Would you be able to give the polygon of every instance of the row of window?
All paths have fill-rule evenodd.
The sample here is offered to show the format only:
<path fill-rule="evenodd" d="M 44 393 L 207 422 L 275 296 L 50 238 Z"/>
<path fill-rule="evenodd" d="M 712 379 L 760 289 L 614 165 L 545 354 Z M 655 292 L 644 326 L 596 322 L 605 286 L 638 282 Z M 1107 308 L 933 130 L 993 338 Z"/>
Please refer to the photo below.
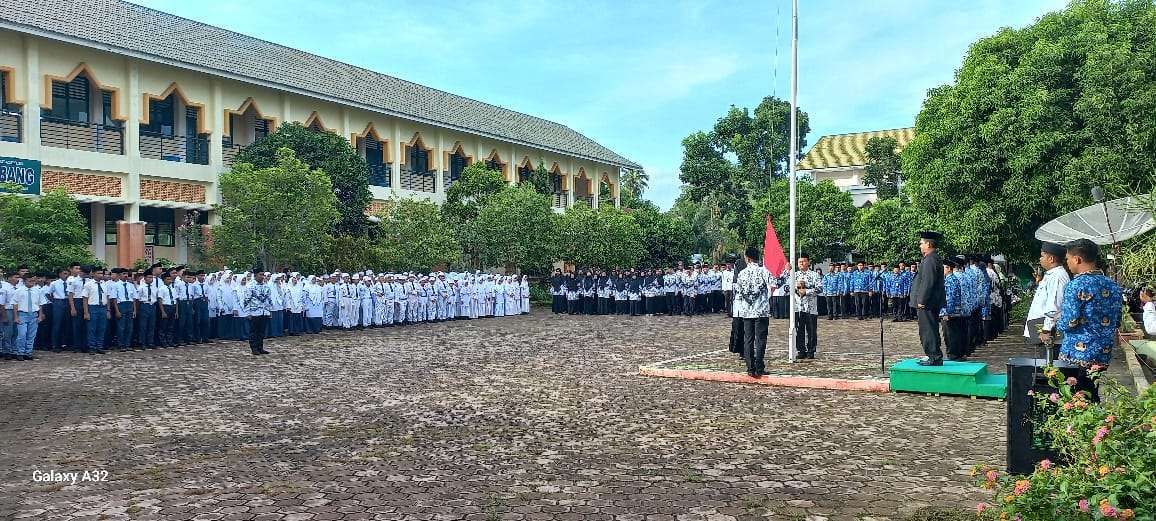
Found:
<path fill-rule="evenodd" d="M 139 207 L 140 220 L 145 222 L 144 244 L 165 247 L 171 247 L 175 246 L 176 225 L 175 220 L 175 210 L 168 208 Z M 116 245 L 118 241 L 118 235 L 117 222 L 124 220 L 124 207 L 119 205 L 104 205 L 104 245 Z M 92 224 L 91 204 L 79 204 L 80 213 L 85 217 L 86 226 L 90 229 Z M 207 224 L 207 213 L 201 211 L 197 224 Z"/>

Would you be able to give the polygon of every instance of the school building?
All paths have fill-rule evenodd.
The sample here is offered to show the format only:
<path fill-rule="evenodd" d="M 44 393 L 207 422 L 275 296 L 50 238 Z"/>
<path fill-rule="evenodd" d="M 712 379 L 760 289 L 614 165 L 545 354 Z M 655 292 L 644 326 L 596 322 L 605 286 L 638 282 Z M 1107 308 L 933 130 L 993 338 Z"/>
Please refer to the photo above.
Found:
<path fill-rule="evenodd" d="M 827 179 L 842 191 L 850 193 L 856 207 L 870 206 L 878 200 L 876 187 L 864 183 L 863 179 L 866 173 L 867 160 L 866 145 L 872 137 L 891 137 L 897 140 L 898 150 L 902 150 L 914 136 L 914 128 L 908 128 L 850 133 L 823 136 L 816 142 L 796 167 L 801 173 L 809 174 L 816 183 Z"/>
<path fill-rule="evenodd" d="M 94 254 L 110 265 L 130 266 L 137 258 L 187 260 L 187 249 L 176 230 L 182 225 L 215 223 L 212 206 L 219 201 L 216 178 L 229 167 L 237 151 L 276 129 L 282 121 L 298 121 L 320 132 L 334 132 L 345 137 L 368 162 L 374 210 L 390 197 L 416 197 L 441 202 L 464 168 L 475 161 L 485 161 L 515 183 L 543 162 L 552 175 L 555 208 L 561 210 L 581 201 L 596 207 L 603 192 L 617 204 L 620 172 L 640 166 L 564 125 L 129 3 L 111 0 L 10 0 L 0 10 L 0 181 L 23 183 L 32 196 L 62 187 L 78 201 L 91 227 Z"/>

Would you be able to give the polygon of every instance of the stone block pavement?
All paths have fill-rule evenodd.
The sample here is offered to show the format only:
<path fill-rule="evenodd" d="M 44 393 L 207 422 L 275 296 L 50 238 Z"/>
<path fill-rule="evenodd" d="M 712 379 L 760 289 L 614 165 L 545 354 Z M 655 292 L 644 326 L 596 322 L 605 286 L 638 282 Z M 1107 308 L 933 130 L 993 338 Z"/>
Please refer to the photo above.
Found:
<path fill-rule="evenodd" d="M 254 357 L 239 343 L 94 356 L 46 353 L 38 362 L 0 363 L 0 519 L 332 520 L 381 519 L 579 520 L 897 519 L 921 506 L 970 509 L 984 496 L 968 474 L 972 464 L 1004 462 L 1004 403 L 964 398 L 791 389 L 640 377 L 639 365 L 725 347 L 730 326 L 726 317 L 569 317 L 536 310 L 535 315 L 271 340 L 272 356 Z M 878 323 L 820 322 L 820 351 L 874 352 Z M 33 482 L 34 471 L 107 472 L 107 480 L 70 483 Z M 771 346 L 785 346 L 785 321 L 772 322 Z M 898 338 L 911 338 L 913 324 L 893 324 Z"/>

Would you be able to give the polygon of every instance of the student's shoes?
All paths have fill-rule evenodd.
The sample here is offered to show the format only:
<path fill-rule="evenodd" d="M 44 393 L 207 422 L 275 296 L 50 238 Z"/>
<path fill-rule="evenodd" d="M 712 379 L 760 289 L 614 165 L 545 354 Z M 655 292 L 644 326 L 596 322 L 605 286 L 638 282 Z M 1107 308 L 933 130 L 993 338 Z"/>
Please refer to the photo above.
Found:
<path fill-rule="evenodd" d="M 917 365 L 924 366 L 943 366 L 943 360 L 931 360 L 927 359 L 925 360 L 920 360 Z"/>

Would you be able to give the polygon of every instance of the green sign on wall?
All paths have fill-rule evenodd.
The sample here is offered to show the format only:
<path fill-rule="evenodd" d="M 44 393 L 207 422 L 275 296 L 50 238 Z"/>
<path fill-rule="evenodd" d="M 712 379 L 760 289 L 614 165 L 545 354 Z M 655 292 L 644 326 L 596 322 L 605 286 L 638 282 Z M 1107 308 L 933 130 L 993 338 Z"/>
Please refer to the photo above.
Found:
<path fill-rule="evenodd" d="M 0 157 L 0 184 L 13 184 L 18 185 L 22 188 L 18 193 L 39 195 L 41 188 L 41 161 L 7 157 Z"/>

